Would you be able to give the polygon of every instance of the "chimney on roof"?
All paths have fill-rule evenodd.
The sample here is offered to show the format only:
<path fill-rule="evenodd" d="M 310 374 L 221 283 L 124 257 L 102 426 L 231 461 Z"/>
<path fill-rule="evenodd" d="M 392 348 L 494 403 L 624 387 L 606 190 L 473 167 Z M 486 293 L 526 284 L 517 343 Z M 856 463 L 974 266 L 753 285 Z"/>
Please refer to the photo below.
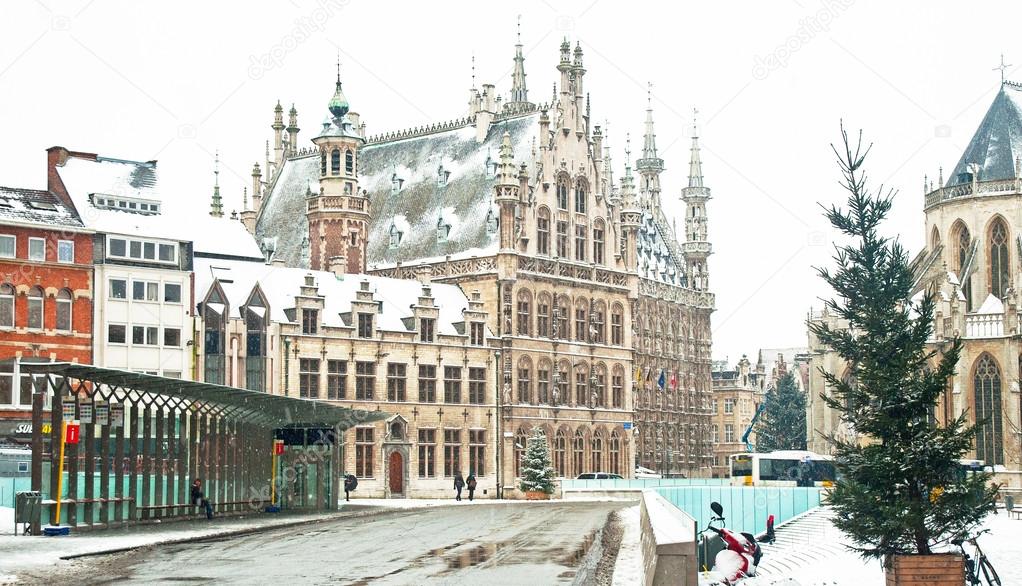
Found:
<path fill-rule="evenodd" d="M 346 256 L 341 255 L 339 256 L 333 256 L 328 259 L 328 270 L 336 276 L 341 277 L 347 273 L 347 261 Z"/>

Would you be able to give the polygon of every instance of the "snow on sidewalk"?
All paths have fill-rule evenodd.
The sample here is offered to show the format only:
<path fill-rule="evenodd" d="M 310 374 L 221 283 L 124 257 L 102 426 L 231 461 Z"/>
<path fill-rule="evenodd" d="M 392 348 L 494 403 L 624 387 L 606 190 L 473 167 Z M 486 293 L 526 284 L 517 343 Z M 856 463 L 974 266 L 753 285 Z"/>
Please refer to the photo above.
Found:
<path fill-rule="evenodd" d="M 642 583 L 643 570 L 642 563 L 640 524 L 641 520 L 640 506 L 636 505 L 619 511 L 620 518 L 623 528 L 621 544 L 615 564 L 612 582 L 613 586 L 631 586 Z"/>

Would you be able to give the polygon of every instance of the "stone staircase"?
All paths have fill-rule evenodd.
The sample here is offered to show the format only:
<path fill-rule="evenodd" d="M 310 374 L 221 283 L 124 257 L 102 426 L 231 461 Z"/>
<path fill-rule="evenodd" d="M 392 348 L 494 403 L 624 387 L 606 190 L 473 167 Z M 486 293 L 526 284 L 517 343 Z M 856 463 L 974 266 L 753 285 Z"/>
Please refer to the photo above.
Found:
<path fill-rule="evenodd" d="M 773 544 L 761 543 L 763 554 L 757 575 L 767 577 L 782 577 L 790 575 L 797 569 L 807 566 L 815 566 L 828 559 L 845 556 L 849 552 L 842 544 L 843 534 L 831 524 L 834 513 L 829 507 L 819 507 L 808 512 L 799 517 L 780 526 L 775 529 L 775 540 Z"/>

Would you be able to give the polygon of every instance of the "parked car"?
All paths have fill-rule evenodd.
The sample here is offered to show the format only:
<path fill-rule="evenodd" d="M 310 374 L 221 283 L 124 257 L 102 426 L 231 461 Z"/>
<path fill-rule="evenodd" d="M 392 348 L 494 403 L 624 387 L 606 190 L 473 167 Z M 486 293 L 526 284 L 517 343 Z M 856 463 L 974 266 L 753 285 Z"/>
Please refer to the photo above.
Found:
<path fill-rule="evenodd" d="M 597 472 L 593 473 L 584 473 L 577 476 L 577 479 L 582 480 L 609 479 L 624 479 L 621 475 L 617 474 L 601 472 Z"/>

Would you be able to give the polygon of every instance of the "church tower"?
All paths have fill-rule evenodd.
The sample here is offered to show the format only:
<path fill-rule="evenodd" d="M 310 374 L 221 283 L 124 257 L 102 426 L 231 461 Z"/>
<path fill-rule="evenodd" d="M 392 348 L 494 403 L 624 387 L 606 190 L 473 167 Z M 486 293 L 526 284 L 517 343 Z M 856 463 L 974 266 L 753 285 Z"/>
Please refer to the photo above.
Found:
<path fill-rule="evenodd" d="M 359 150 L 365 141 L 354 121 L 357 115 L 349 112 L 349 105 L 342 91 L 338 65 L 338 75 L 334 94 L 328 105 L 330 119 L 324 122 L 321 132 L 312 141 L 320 152 L 319 188 L 315 192 L 311 187 L 307 191 L 307 212 L 309 235 L 309 267 L 315 270 L 329 270 L 339 274 L 351 274 L 364 273 L 366 268 L 366 248 L 370 215 L 369 201 L 366 192 L 359 190 L 357 173 Z"/>
<path fill-rule="evenodd" d="M 647 209 L 656 210 L 660 208 L 660 174 L 664 169 L 664 161 L 657 156 L 651 101 L 651 84 L 648 90 L 648 103 L 646 114 L 645 128 L 642 157 L 637 160 L 636 167 L 640 175 L 640 192 L 642 196 L 642 206 Z"/>
<path fill-rule="evenodd" d="M 703 184 L 697 127 L 693 120 L 693 129 L 688 186 L 683 188 L 681 197 L 686 206 L 685 218 L 686 238 L 683 246 L 687 267 L 689 288 L 704 291 L 708 289 L 708 276 L 707 259 L 711 252 L 711 245 L 708 240 L 707 227 L 706 201 L 710 199 L 710 189 Z"/>

